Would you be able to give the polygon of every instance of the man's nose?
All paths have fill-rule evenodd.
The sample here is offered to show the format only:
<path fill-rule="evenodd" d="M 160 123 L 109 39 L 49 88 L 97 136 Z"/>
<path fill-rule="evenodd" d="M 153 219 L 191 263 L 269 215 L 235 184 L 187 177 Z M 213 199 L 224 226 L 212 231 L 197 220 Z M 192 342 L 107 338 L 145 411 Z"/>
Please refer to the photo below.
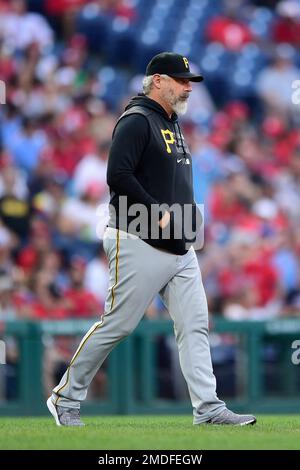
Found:
<path fill-rule="evenodd" d="M 188 82 L 185 87 L 185 91 L 190 92 L 192 91 L 192 86 L 191 82 Z"/>

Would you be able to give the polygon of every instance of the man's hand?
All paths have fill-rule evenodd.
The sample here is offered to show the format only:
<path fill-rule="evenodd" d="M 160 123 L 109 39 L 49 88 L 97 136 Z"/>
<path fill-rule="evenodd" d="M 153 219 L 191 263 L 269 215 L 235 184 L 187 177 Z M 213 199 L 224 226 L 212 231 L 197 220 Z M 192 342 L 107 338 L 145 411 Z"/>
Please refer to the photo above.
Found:
<path fill-rule="evenodd" d="M 167 226 L 170 220 L 170 213 L 167 211 L 166 211 L 163 216 L 160 220 L 159 222 L 159 226 L 163 229 Z"/>

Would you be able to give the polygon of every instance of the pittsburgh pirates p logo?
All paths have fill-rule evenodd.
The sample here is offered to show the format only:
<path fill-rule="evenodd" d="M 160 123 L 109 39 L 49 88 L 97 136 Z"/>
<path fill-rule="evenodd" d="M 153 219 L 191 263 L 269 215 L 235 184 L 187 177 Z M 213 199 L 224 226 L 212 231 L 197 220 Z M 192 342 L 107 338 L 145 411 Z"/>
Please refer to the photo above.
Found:
<path fill-rule="evenodd" d="M 174 135 L 171 131 L 167 129 L 168 130 L 162 130 L 161 128 L 161 132 L 166 145 L 167 151 L 169 153 L 171 153 L 171 150 L 170 145 L 175 143 Z"/>
<path fill-rule="evenodd" d="M 186 68 L 189 69 L 189 63 L 187 58 L 185 57 L 183 57 L 183 60 Z"/>

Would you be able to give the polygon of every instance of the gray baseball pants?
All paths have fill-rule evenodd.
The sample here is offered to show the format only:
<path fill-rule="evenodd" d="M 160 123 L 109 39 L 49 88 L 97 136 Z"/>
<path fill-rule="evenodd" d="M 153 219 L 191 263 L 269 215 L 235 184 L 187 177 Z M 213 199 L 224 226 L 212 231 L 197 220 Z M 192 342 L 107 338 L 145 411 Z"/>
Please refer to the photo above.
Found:
<path fill-rule="evenodd" d="M 93 325 L 82 340 L 58 386 L 53 389 L 52 399 L 57 405 L 77 408 L 86 397 L 88 387 L 97 371 L 114 347 L 135 329 L 155 296 L 159 293 L 174 322 L 176 341 L 178 346 L 181 369 L 187 383 L 193 408 L 194 424 L 205 422 L 225 408 L 225 404 L 216 396 L 216 382 L 212 368 L 208 336 L 208 308 L 200 271 L 194 249 L 190 248 L 188 252 L 182 256 L 173 254 L 154 248 L 137 237 L 117 229 L 108 227 L 104 233 L 103 246 L 109 262 L 109 288 L 105 304 L 104 313 L 100 320 Z"/>

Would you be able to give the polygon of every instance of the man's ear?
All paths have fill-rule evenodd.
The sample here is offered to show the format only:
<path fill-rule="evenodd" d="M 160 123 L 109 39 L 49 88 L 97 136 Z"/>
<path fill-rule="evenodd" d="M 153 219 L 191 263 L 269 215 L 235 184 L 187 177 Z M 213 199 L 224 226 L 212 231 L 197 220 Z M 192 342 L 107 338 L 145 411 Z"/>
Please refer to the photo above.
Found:
<path fill-rule="evenodd" d="M 160 89 L 161 87 L 161 82 L 162 78 L 160 74 L 154 74 L 153 77 L 153 83 L 155 87 L 155 88 Z"/>

